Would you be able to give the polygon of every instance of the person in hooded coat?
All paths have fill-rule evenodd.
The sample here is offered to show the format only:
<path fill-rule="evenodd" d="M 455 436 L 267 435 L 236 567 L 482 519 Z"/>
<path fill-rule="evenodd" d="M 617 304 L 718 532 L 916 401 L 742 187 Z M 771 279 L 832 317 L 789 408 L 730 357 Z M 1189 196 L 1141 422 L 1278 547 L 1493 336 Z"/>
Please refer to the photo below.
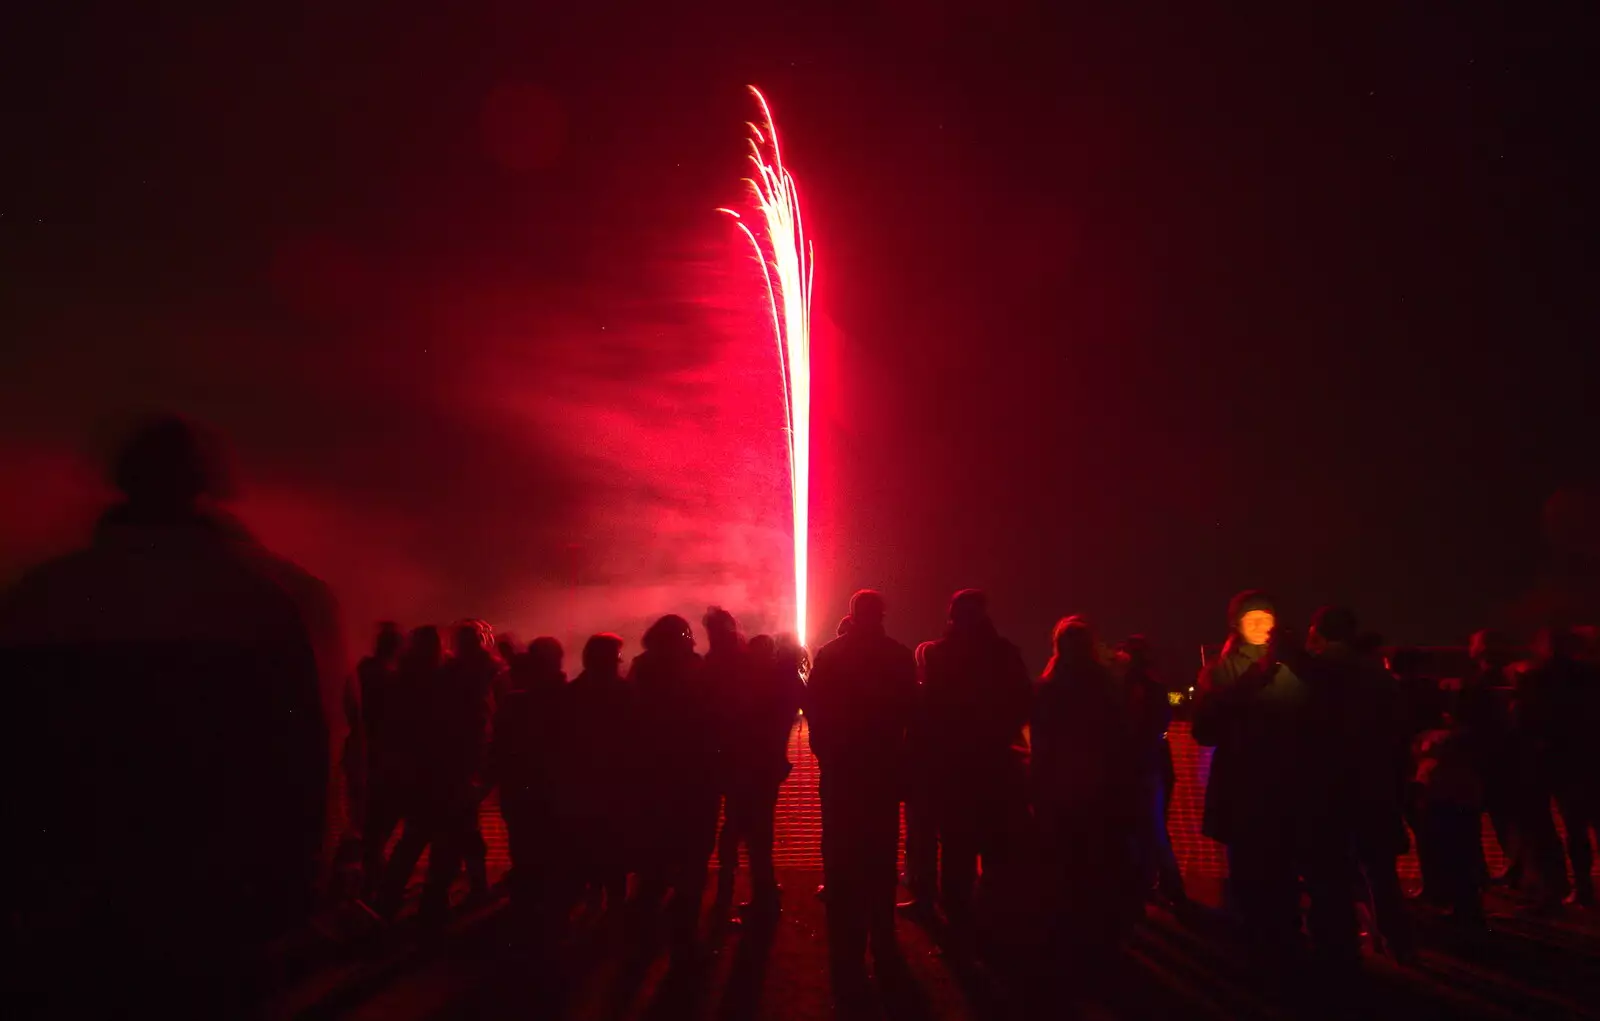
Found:
<path fill-rule="evenodd" d="M 329 865 L 347 725 L 343 702 L 346 677 L 333 600 L 321 582 L 263 548 L 223 506 L 232 491 L 218 437 L 181 417 L 162 417 L 137 428 L 115 457 L 110 477 L 123 497 L 101 516 L 89 546 L 31 570 L 0 599 L 0 672 L 12 701 L 6 713 L 6 828 L 12 862 L 5 900 L 17 945 L 7 957 L 16 981 L 9 1006 L 26 1014 L 44 1006 L 69 1015 L 118 1009 L 182 1015 L 201 1009 L 226 1013 L 241 1006 L 266 947 L 307 924 Z M 82 982 L 84 962 L 94 962 L 96 982 Z"/>
<path fill-rule="evenodd" d="M 1140 760 L 1134 727 L 1123 698 L 1107 668 L 1099 661 L 1094 630 L 1083 617 L 1062 618 L 1053 631 L 1053 654 L 1036 690 L 1030 727 L 1032 741 L 1030 782 L 1042 862 L 1047 870 L 1038 884 L 1050 916 L 1041 948 L 1048 966 L 1079 968 L 1086 979 L 1104 970 L 1111 951 L 1139 909 L 1141 889 L 1132 848 L 1140 819 Z"/>
<path fill-rule="evenodd" d="M 1298 808 L 1306 786 L 1301 747 L 1307 707 L 1307 690 L 1292 664 L 1300 655 L 1288 631 L 1278 626 L 1272 600 L 1263 592 L 1251 590 L 1236 594 L 1228 608 L 1230 633 L 1219 658 L 1202 671 L 1197 681 L 1192 734 L 1198 745 L 1213 747 L 1201 832 L 1227 846 L 1230 890 L 1255 949 L 1268 966 L 1293 952 L 1300 933 L 1297 873 Z"/>

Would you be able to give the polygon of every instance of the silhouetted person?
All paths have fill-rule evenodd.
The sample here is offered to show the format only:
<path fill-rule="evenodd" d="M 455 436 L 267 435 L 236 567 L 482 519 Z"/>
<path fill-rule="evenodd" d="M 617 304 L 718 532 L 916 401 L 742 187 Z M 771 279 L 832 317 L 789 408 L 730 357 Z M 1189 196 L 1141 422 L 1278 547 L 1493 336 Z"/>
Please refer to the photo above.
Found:
<path fill-rule="evenodd" d="M 1148 640 L 1137 634 L 1123 642 L 1117 654 L 1122 667 L 1122 688 L 1132 722 L 1142 815 L 1135 841 L 1141 872 L 1141 882 L 1154 887 L 1170 905 L 1181 906 L 1187 899 L 1182 875 L 1170 839 L 1166 812 L 1177 776 L 1166 734 L 1174 713 L 1166 685 L 1154 672 Z"/>
<path fill-rule="evenodd" d="M 442 634 L 435 625 L 423 625 L 410 630 L 397 663 L 392 693 L 385 711 L 397 750 L 391 784 L 403 821 L 415 818 L 419 809 L 428 766 L 422 754 L 432 728 L 431 705 L 446 656 Z M 379 914 L 391 917 L 400 907 L 401 895 L 427 844 L 423 829 L 412 823 L 406 823 L 389 859 L 384 862 L 371 891 L 371 905 Z"/>
<path fill-rule="evenodd" d="M 1500 777 L 1509 803 L 1505 806 L 1514 836 L 1515 856 L 1505 878 L 1533 898 L 1537 909 L 1556 910 L 1570 890 L 1564 857 L 1551 806 L 1553 783 L 1547 752 L 1550 738 L 1551 707 L 1546 684 L 1536 678 L 1530 687 L 1527 677 L 1536 667 L 1516 672 L 1509 702 L 1509 741 Z"/>
<path fill-rule="evenodd" d="M 372 894 L 381 876 L 387 845 L 404 814 L 405 761 L 409 751 L 404 742 L 404 694 L 398 687 L 399 663 L 406 639 L 396 623 L 387 621 L 381 623 L 372 654 L 359 662 L 356 673 L 361 694 L 362 716 L 367 762 L 366 800 L 363 827 L 363 874 Z"/>
<path fill-rule="evenodd" d="M 986 595 L 970 588 L 953 595 L 945 636 L 925 648 L 918 745 L 925 751 L 916 765 L 924 771 L 941 849 L 941 897 L 957 948 L 974 938 L 973 895 L 980 855 L 986 872 L 1000 865 L 1019 839 L 1027 802 L 1025 764 L 1016 753 L 1032 704 L 1032 682 L 1018 647 L 998 634 L 989 615 Z"/>
<path fill-rule="evenodd" d="M 560 784 L 576 860 L 581 865 L 576 878 L 588 887 L 592 903 L 604 896 L 606 910 L 617 911 L 626 902 L 631 809 L 630 788 L 635 750 L 630 727 L 632 690 L 621 674 L 623 639 L 608 633 L 592 636 L 583 646 L 583 670 L 566 688 L 562 716 L 564 735 Z"/>
<path fill-rule="evenodd" d="M 1309 923 L 1320 956 L 1336 966 L 1353 967 L 1360 957 L 1352 878 L 1356 866 L 1365 877 L 1378 927 L 1396 958 L 1407 962 L 1415 956 L 1415 945 L 1396 869 L 1396 858 L 1409 849 L 1402 809 L 1411 752 L 1400 694 L 1388 673 L 1374 666 L 1355 648 L 1359 635 L 1355 614 L 1344 606 L 1319 608 L 1308 634 L 1307 657 L 1301 667 L 1309 696 L 1303 753 L 1309 759 L 1300 807 L 1305 818 L 1300 855 L 1305 880 L 1312 899 Z"/>
<path fill-rule="evenodd" d="M 730 817 L 730 787 L 734 780 L 734 765 L 727 746 L 736 739 L 740 723 L 737 717 L 736 702 L 751 683 L 749 657 L 735 617 L 723 607 L 712 606 L 701 619 L 707 635 L 707 651 L 704 657 L 703 682 L 711 697 L 715 716 L 715 732 L 708 737 L 715 743 L 718 753 L 718 786 L 722 799 L 722 831 L 718 841 L 718 870 L 715 901 L 717 911 L 724 914 L 731 905 L 737 872 L 739 835 Z"/>
<path fill-rule="evenodd" d="M 575 866 L 571 836 L 563 824 L 557 785 L 569 781 L 563 757 L 567 733 L 564 651 L 556 638 L 540 637 L 530 643 L 526 652 L 515 655 L 510 665 L 508 690 L 496 707 L 491 761 L 493 782 L 499 787 L 501 813 L 506 825 L 512 863 L 510 890 L 519 907 L 547 911 L 539 920 L 546 921 L 568 903 L 573 884 L 569 874 Z"/>
<path fill-rule="evenodd" d="M 1137 742 L 1125 702 L 1108 670 L 1099 662 L 1095 634 L 1086 620 L 1075 616 L 1062 619 L 1053 631 L 1053 654 L 1039 684 L 1032 711 L 1031 785 L 1042 861 L 1041 891 L 1050 919 L 1041 949 L 1047 967 L 1073 968 L 1088 980 L 1106 966 L 1113 948 L 1138 907 L 1141 889 L 1131 851 L 1141 815 Z"/>
<path fill-rule="evenodd" d="M 740 841 L 747 847 L 752 885 L 752 899 L 744 908 L 748 915 L 770 917 L 779 910 L 779 892 L 773 860 L 775 813 L 779 789 L 793 767 L 788 758 L 788 742 L 802 697 L 800 649 L 792 643 L 781 645 L 768 635 L 752 637 L 745 651 L 745 680 L 742 687 L 730 693 L 722 748 L 725 783 L 725 821 L 718 852 L 724 870 L 737 861 Z"/>
<path fill-rule="evenodd" d="M 342 751 L 336 750 L 337 769 L 343 780 L 341 812 L 331 819 L 330 837 L 335 840 L 331 875 L 323 887 L 321 900 L 327 906 L 343 905 L 364 895 L 368 876 L 364 866 L 367 842 L 364 835 L 370 800 L 370 786 L 366 730 L 359 678 L 353 671 L 343 680 L 341 704 L 345 735 Z"/>
<path fill-rule="evenodd" d="M 811 745 L 819 764 L 829 951 L 836 996 L 847 1001 L 859 994 L 865 976 L 864 961 L 869 941 L 880 973 L 903 963 L 894 933 L 894 919 L 901 770 L 905 736 L 916 698 L 916 668 L 911 650 L 885 634 L 885 601 L 878 592 L 863 589 L 852 597 L 848 630 L 817 652 L 807 684 L 806 707 Z"/>
<path fill-rule="evenodd" d="M 1537 641 L 1538 664 L 1524 675 L 1518 685 L 1519 726 L 1528 737 L 1538 789 L 1553 792 L 1562 816 L 1573 878 L 1572 902 L 1586 907 L 1595 905 L 1592 835 L 1600 821 L 1600 753 L 1596 752 L 1595 731 L 1600 724 L 1600 670 L 1579 658 L 1583 639 L 1570 628 L 1544 628 Z"/>
<path fill-rule="evenodd" d="M 182 419 L 165 417 L 139 428 L 117 454 L 110 473 L 123 498 L 100 517 L 90 546 L 29 571 L 0 601 L 0 674 L 7 682 L 6 848 L 13 861 L 5 897 L 15 946 L 6 963 L 17 985 L 47 997 L 50 1011 L 93 1016 L 114 1009 L 169 1016 L 232 1013 L 248 993 L 250 970 L 263 946 L 307 922 L 329 845 L 330 793 L 336 790 L 335 750 L 344 747 L 343 683 L 332 600 L 320 582 L 262 548 L 219 502 L 231 494 L 216 438 Z M 26 1015 L 46 1006 L 22 993 L 7 1003 Z"/>
<path fill-rule="evenodd" d="M 1413 746 L 1419 735 L 1440 729 L 1446 700 L 1437 681 L 1426 673 L 1426 654 L 1419 648 L 1403 647 L 1393 651 L 1384 662 L 1396 688 L 1400 704 L 1402 735 L 1408 746 Z M 1429 839 L 1429 828 L 1424 817 L 1426 793 L 1413 777 L 1405 791 L 1403 806 L 1405 821 L 1413 833 L 1423 884 L 1417 899 L 1437 903 L 1440 899 L 1433 887 L 1435 863 Z"/>
<path fill-rule="evenodd" d="M 1516 736 L 1512 723 L 1512 701 L 1514 694 L 1507 672 L 1513 658 L 1509 640 L 1499 632 L 1486 629 L 1474 633 L 1469 640 L 1469 651 L 1474 667 L 1465 679 L 1456 702 L 1456 717 L 1467 733 L 1476 771 L 1482 784 L 1483 803 L 1507 863 L 1506 872 L 1492 879 L 1514 887 L 1521 884 L 1526 852 L 1519 815 L 1526 783 Z M 1480 845 L 1475 852 L 1482 870 L 1487 872 Z"/>
<path fill-rule="evenodd" d="M 640 902 L 649 905 L 670 888 L 674 893 L 668 909 L 669 940 L 674 960 L 687 963 L 697 954 L 699 913 L 717 829 L 718 790 L 715 699 L 702 674 L 703 668 L 688 621 L 670 614 L 654 623 L 643 636 L 644 651 L 634 659 L 629 676 L 634 691 L 639 761 Z"/>
<path fill-rule="evenodd" d="M 1480 929 L 1483 925 L 1481 820 L 1483 788 L 1479 774 L 1472 731 L 1455 711 L 1445 711 L 1435 726 L 1415 734 L 1412 743 L 1415 766 L 1414 778 L 1416 813 L 1414 826 L 1418 844 L 1429 848 L 1430 864 L 1424 880 L 1429 901 L 1449 909 L 1451 919 L 1457 924 Z"/>
<path fill-rule="evenodd" d="M 1296 650 L 1287 632 L 1279 632 L 1271 598 L 1254 589 L 1236 594 L 1228 609 L 1230 633 L 1219 658 L 1198 676 L 1192 735 L 1199 745 L 1214 747 L 1206 793 L 1202 833 L 1227 846 L 1231 893 L 1256 951 L 1272 962 L 1290 954 L 1299 939 L 1296 859 L 1299 811 L 1304 789 L 1302 737 L 1307 698 L 1304 684 L 1285 659 L 1293 659 Z"/>
<path fill-rule="evenodd" d="M 497 655 L 507 668 L 501 675 L 494 692 L 497 702 L 510 692 L 513 682 L 510 668 L 520 655 L 519 643 L 515 637 L 507 634 L 496 635 L 495 644 Z"/>
<path fill-rule="evenodd" d="M 393 915 L 422 846 L 432 846 L 418 917 L 428 924 L 442 924 L 449 910 L 449 888 L 465 862 L 472 894 L 479 897 L 488 890 L 478 819 L 495 705 L 493 692 L 504 670 L 487 624 L 476 620 L 459 623 L 452 633 L 453 655 L 434 671 L 428 688 L 418 692 L 417 743 L 414 750 L 418 772 L 401 842 L 388 866 L 380 899 L 380 913 Z"/>
<path fill-rule="evenodd" d="M 851 617 L 847 614 L 837 623 L 835 637 L 842 637 L 848 633 L 851 625 Z M 819 900 L 825 900 L 825 893 L 826 889 L 825 884 L 817 887 L 816 894 Z M 809 718 L 809 710 L 805 702 L 803 705 L 803 710 Z M 936 867 L 932 874 L 936 880 Z M 806 729 L 809 736 L 809 721 Z M 936 842 L 935 843 L 935 857 L 937 853 Z"/>

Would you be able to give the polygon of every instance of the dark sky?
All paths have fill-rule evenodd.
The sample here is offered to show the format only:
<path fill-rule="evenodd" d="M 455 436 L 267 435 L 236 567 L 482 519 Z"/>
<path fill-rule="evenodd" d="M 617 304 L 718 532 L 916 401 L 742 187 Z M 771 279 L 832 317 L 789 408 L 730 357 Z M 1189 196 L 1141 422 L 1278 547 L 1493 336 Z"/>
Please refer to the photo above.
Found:
<path fill-rule="evenodd" d="M 1113 634 L 1149 630 L 1186 669 L 1196 640 L 1219 637 L 1228 594 L 1256 584 L 1276 590 L 1297 621 L 1322 601 L 1348 601 L 1393 640 L 1452 643 L 1527 589 L 1541 568 L 1540 506 L 1561 486 L 1594 478 L 1597 416 L 1585 351 L 1595 335 L 1594 24 L 1550 5 L 1359 4 L 1228 17 L 1198 5 L 1064 5 L 1024 1 L 685 6 L 463 2 L 439 4 L 47 5 L 0 29 L 6 141 L 0 163 L 0 484 L 0 574 L 81 536 L 97 499 L 93 462 L 117 423 L 144 409 L 182 408 L 233 435 L 247 486 L 242 513 L 269 540 L 336 584 L 354 624 L 480 614 L 523 635 L 637 628 L 653 614 L 722 599 L 763 628 L 787 613 L 787 524 L 776 369 L 752 266 L 715 206 L 738 201 L 747 82 L 772 97 L 817 247 L 817 402 L 813 620 L 827 631 L 854 586 L 883 587 L 902 639 L 931 637 L 954 588 L 988 587 L 1004 628 L 1039 662 L 1055 617 L 1083 611 Z"/>

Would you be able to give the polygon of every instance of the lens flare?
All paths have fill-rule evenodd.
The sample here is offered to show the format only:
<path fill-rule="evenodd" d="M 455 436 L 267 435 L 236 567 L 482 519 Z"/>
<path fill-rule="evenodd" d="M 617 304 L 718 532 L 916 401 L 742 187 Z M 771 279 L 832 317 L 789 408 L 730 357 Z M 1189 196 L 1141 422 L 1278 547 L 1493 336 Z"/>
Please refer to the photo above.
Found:
<path fill-rule="evenodd" d="M 763 114 L 760 122 L 749 122 L 749 160 L 754 173 L 745 180 L 751 190 L 757 227 L 753 230 L 736 210 L 725 208 L 717 210 L 733 218 L 752 245 L 763 272 L 780 363 L 792 498 L 796 637 L 803 643 L 808 640 L 807 624 L 808 530 L 811 378 L 810 371 L 810 313 L 813 277 L 812 248 L 804 233 L 799 196 L 794 179 L 784 165 L 777 132 L 767 100 L 756 86 L 749 87 Z"/>

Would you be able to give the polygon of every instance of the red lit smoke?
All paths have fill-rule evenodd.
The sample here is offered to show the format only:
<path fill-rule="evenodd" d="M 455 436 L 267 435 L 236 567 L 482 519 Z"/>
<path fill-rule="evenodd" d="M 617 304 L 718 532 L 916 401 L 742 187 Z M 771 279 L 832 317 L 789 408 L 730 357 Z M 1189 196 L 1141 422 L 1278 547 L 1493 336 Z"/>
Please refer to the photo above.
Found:
<path fill-rule="evenodd" d="M 135 339 L 144 355 L 109 355 L 113 340 L 78 339 L 78 358 L 112 357 L 138 369 L 97 375 L 45 412 L 24 398 L 6 409 L 4 483 L 10 498 L 0 524 L 0 568 L 8 579 L 26 563 L 82 540 L 105 494 L 98 462 L 106 438 L 93 431 L 108 409 L 176 408 L 210 420 L 234 438 L 242 480 L 239 513 L 264 541 L 333 584 L 358 647 L 379 617 L 411 624 L 479 615 L 524 639 L 551 632 L 574 644 L 595 630 L 617 630 L 633 639 L 659 613 L 681 612 L 697 620 L 707 603 L 726 603 L 753 629 L 778 629 L 792 618 L 789 516 L 781 392 L 754 265 L 721 223 L 707 216 L 699 236 L 678 235 L 647 253 L 647 265 L 575 286 L 531 286 L 515 268 L 427 274 L 386 262 L 353 242 L 326 237 L 283 241 L 262 272 L 283 315 L 278 322 L 254 323 L 160 310 Z M 39 308 L 43 332 L 76 333 L 115 310 Z M 44 382 L 68 366 L 47 356 L 18 369 Z"/>

